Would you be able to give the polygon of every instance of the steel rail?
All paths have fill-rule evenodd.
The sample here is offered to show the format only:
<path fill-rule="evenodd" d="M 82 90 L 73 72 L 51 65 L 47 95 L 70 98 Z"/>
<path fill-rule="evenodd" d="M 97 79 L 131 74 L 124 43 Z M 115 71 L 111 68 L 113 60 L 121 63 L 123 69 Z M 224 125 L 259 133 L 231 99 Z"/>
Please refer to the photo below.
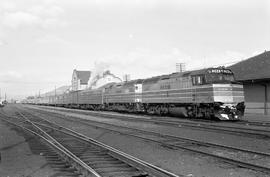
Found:
<path fill-rule="evenodd" d="M 89 124 L 87 123 L 91 122 L 110 126 L 118 127 L 124 129 L 132 130 L 144 133 L 146 133 L 158 136 L 159 137 L 166 137 L 168 138 L 182 140 L 187 141 L 198 144 L 208 146 L 212 146 L 220 148 L 228 149 L 232 149 L 238 151 L 240 151 L 248 153 L 253 153 L 258 155 L 269 156 L 270 158 L 270 153 L 267 153 L 256 151 L 240 148 L 235 147 L 231 146 L 214 143 L 205 142 L 197 140 L 191 138 L 187 138 L 171 135 L 165 133 L 161 133 L 163 134 L 153 131 L 148 131 L 136 128 L 118 125 L 109 123 L 91 120 L 78 118 L 76 117 L 71 117 L 70 121 L 71 119 L 73 122 L 72 118 L 80 120 L 80 121 L 85 123 L 90 126 L 94 126 L 95 125 Z M 54 123 L 41 117 L 39 118 L 50 123 Z M 106 129 L 111 131 L 115 131 L 115 130 L 108 128 L 104 128 Z M 103 128 L 104 127 L 96 126 L 95 127 L 99 128 Z M 61 118 L 60 116 L 59 118 Z"/>
<path fill-rule="evenodd" d="M 46 125 L 37 123 L 41 126 L 45 126 L 44 127 L 53 129 L 60 132 L 64 133 L 84 141 L 98 146 L 110 151 L 110 153 L 113 153 L 116 158 L 124 160 L 128 162 L 140 167 L 141 168 L 149 167 L 158 171 L 158 173 L 151 170 L 152 172 L 155 176 L 157 175 L 162 177 L 166 177 L 164 175 L 168 176 L 169 177 L 179 177 L 179 176 L 167 171 L 163 169 L 146 162 L 139 159 L 135 157 L 118 150 L 114 148 L 103 143 L 97 141 L 93 139 L 75 131 L 62 126 L 58 125 L 55 123 L 60 128 L 55 128 L 49 127 Z M 149 171 L 149 170 L 150 169 L 146 170 Z"/>
<path fill-rule="evenodd" d="M 27 122 L 33 126 L 38 132 L 34 132 L 34 131 L 20 125 L 15 124 L 17 123 L 12 123 L 11 121 L 7 121 L 5 118 L 6 121 L 24 129 L 41 138 L 63 154 L 71 160 L 76 163 L 76 165 L 72 164 L 74 168 L 76 168 L 79 172 L 83 174 L 83 176 L 88 176 L 90 175 L 94 177 L 102 177 L 102 176 L 98 174 L 98 173 L 85 163 L 79 158 L 63 146 L 62 145 L 62 144 L 57 141 L 46 132 L 36 125 L 26 117 L 23 114 L 19 113 L 26 121 Z M 66 158 L 63 159 L 67 160 Z"/>
<path fill-rule="evenodd" d="M 135 134 L 130 134 L 121 132 L 121 131 L 94 125 L 88 124 L 86 125 L 88 125 L 112 131 L 126 135 L 135 137 L 155 142 L 161 144 L 165 144 L 169 146 L 179 148 L 206 155 L 214 157 L 225 161 L 232 164 L 243 167 L 259 171 L 263 171 L 267 173 L 270 173 L 270 168 L 258 165 L 229 158 L 217 155 L 199 150 L 186 147 L 179 145 L 169 144 L 148 138 L 139 136 Z M 119 127 L 121 128 L 132 129 L 136 131 L 140 131 L 146 133 L 153 133 L 157 135 L 157 137 L 162 137 L 163 135 L 162 134 L 150 131 L 141 130 L 139 129 L 121 126 L 112 124 L 89 120 L 85 120 L 83 121 L 84 125 L 87 121 L 91 122 L 113 126 Z M 260 155 L 269 156 L 270 156 L 270 154 L 266 153 L 262 153 L 260 152 L 243 149 L 232 147 L 232 149 L 235 150 L 243 151 L 247 153 L 252 153 Z M 230 149 L 231 147 L 227 146 L 209 143 L 202 142 L 195 140 L 191 139 L 190 141 L 192 141 L 196 143 L 201 143 L 207 145 Z M 166 134 L 163 136 L 167 137 L 180 139 L 189 141 L 188 139 L 175 136 L 167 135 Z M 79 119 L 81 118 L 77 118 L 75 119 Z"/>
<path fill-rule="evenodd" d="M 121 160 L 127 161 L 127 163 L 132 164 L 137 167 L 139 166 L 139 168 L 146 169 L 145 171 L 150 171 L 154 176 L 167 177 L 181 177 L 178 175 L 176 175 L 170 172 L 151 164 L 141 160 L 135 157 L 118 150 L 112 147 L 93 139 L 75 131 L 62 126 L 55 123 L 39 117 L 37 117 L 51 124 L 56 125 L 54 128 L 40 123 L 34 123 L 42 126 L 43 126 L 47 128 L 53 129 L 58 131 L 69 135 L 82 140 L 89 143 L 96 145 L 109 151 L 116 157 Z"/>
<path fill-rule="evenodd" d="M 107 150 L 111 153 L 110 154 L 116 158 L 134 166 L 140 169 L 145 169 L 142 171 L 150 172 L 150 174 L 152 174 L 157 177 L 179 177 L 181 176 L 172 173 L 163 169 L 146 162 L 143 161 L 130 155 L 120 151 L 103 143 L 97 141 L 84 135 L 79 133 L 72 130 L 56 124 L 47 120 L 43 119 L 39 117 L 41 119 L 49 123 L 58 126 L 56 127 L 51 127 L 47 125 L 45 125 L 39 122 L 34 122 L 29 120 L 26 116 L 19 112 L 20 116 L 25 118 L 26 122 L 30 122 L 32 126 L 38 126 L 36 127 L 39 131 L 40 129 L 43 131 L 39 126 L 43 126 L 69 135 L 84 141 L 90 143 Z M 48 137 L 53 139 L 49 134 Z M 50 142 L 54 144 L 55 143 L 48 140 Z M 47 134 L 46 131 L 45 134 Z M 8 116 L 11 117 L 13 116 Z"/>
<path fill-rule="evenodd" d="M 147 118 L 130 116 L 131 115 L 110 115 L 106 113 L 95 112 L 89 111 L 76 110 L 72 110 L 66 109 L 68 110 L 58 110 L 61 112 L 66 112 L 81 113 L 85 115 L 89 115 L 108 118 L 118 119 L 122 120 L 137 121 L 139 120 L 145 122 L 150 123 L 148 122 L 163 125 L 167 125 L 177 127 L 187 127 L 195 129 L 201 129 L 209 131 L 222 132 L 228 133 L 231 134 L 238 134 L 243 136 L 252 135 L 257 137 L 259 136 L 263 138 L 270 138 L 270 130 L 253 129 L 242 127 L 233 127 L 229 126 L 229 127 L 217 125 L 209 125 L 202 122 L 202 123 L 173 121 L 163 120 L 156 120 L 151 118 L 151 117 Z M 35 109 L 39 109 L 37 108 L 32 108 Z M 241 131 L 238 130 L 243 130 Z"/>
<path fill-rule="evenodd" d="M 247 121 L 243 120 L 244 121 L 236 122 L 234 123 L 241 125 L 249 125 L 263 127 L 270 128 L 270 121 L 264 121 L 260 122 L 256 121 Z"/>

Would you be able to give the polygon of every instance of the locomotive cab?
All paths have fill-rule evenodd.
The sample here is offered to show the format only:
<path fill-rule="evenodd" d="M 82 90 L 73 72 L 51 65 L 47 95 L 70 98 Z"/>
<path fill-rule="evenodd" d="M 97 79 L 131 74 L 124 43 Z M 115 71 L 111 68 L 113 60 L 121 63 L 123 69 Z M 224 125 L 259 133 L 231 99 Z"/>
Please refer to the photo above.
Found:
<path fill-rule="evenodd" d="M 219 68 L 215 68 L 209 69 L 206 71 L 205 77 L 206 83 L 212 84 L 219 83 L 235 83 L 235 79 L 233 74 L 231 70 L 223 68 L 223 67 Z"/>
<path fill-rule="evenodd" d="M 210 107 L 214 108 L 213 111 L 208 111 L 215 117 L 222 120 L 239 120 L 243 116 L 245 107 L 244 104 L 244 100 L 243 85 L 235 81 L 235 79 L 232 71 L 223 67 L 217 68 L 211 68 L 203 70 L 196 72 L 191 75 L 192 82 L 195 92 L 192 94 L 195 95 L 195 103 L 199 103 L 199 107 L 204 107 L 207 105 Z"/>
<path fill-rule="evenodd" d="M 234 76 L 231 70 L 220 67 L 222 68 L 213 68 L 207 69 L 204 73 L 200 73 L 195 75 L 192 75 L 192 84 L 195 85 L 215 84 L 222 83 L 220 84 L 231 83 L 237 83 L 235 80 Z"/>

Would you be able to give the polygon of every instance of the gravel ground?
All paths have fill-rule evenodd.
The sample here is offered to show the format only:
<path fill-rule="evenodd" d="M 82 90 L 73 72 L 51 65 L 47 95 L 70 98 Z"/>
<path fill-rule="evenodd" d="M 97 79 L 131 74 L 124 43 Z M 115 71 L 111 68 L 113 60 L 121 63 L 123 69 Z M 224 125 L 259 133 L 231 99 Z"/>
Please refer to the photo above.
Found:
<path fill-rule="evenodd" d="M 1 155 L 0 168 L 0 176 L 3 177 L 48 177 L 53 175 L 54 171 L 47 164 L 46 159 L 39 155 L 34 154 L 29 147 L 28 142 L 23 136 L 18 134 L 13 130 L 5 123 L 0 119 L 0 151 Z"/>
<path fill-rule="evenodd" d="M 263 177 L 270 176 L 265 174 L 251 170 L 237 167 L 217 160 L 209 157 L 182 150 L 178 150 L 167 148 L 155 143 L 145 141 L 132 137 L 113 133 L 99 129 L 92 128 L 81 124 L 68 121 L 64 122 L 60 120 L 55 119 L 50 116 L 48 119 L 54 120 L 60 123 L 64 126 L 67 126 L 86 135 L 125 152 L 160 167 L 177 174 L 183 174 L 190 177 L 196 176 L 197 177 Z M 173 128 L 168 129 L 168 127 L 150 124 L 130 122 L 129 123 L 116 120 L 108 119 L 108 121 L 112 121 L 121 124 L 121 123 L 136 127 L 136 126 L 140 126 L 145 129 L 150 129 L 157 130 L 161 132 L 167 131 L 177 135 L 183 135 L 195 137 L 201 140 L 207 140 L 211 137 L 210 141 L 230 142 L 233 144 L 243 145 L 242 142 L 253 144 L 252 140 L 247 137 L 240 137 L 232 135 L 224 135 L 222 136 L 216 133 L 211 132 L 212 134 L 206 132 L 190 130 L 185 130 L 185 134 L 181 129 L 172 130 Z M 61 114 L 83 118 L 92 119 L 97 119 L 91 116 L 82 115 L 75 113 L 61 113 Z M 238 141 L 243 138 L 247 138 L 240 143 Z M 267 150 L 269 146 L 264 144 Z"/>

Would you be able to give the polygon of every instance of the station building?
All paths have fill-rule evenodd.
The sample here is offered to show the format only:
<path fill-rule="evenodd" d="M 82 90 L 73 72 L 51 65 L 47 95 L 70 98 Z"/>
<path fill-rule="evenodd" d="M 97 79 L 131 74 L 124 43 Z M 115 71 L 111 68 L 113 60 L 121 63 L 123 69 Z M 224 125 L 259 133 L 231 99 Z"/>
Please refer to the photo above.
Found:
<path fill-rule="evenodd" d="M 88 82 L 91 75 L 91 71 L 79 71 L 75 69 L 73 71 L 71 83 L 72 85 L 71 84 L 72 91 L 82 90 L 87 88 Z"/>
<path fill-rule="evenodd" d="M 246 108 L 245 113 L 255 113 L 265 115 L 270 115 L 270 51 L 265 51 L 265 52 L 253 57 L 247 59 L 228 67 L 233 71 L 235 75 L 236 80 L 243 83 L 244 87 L 244 91 Z"/>

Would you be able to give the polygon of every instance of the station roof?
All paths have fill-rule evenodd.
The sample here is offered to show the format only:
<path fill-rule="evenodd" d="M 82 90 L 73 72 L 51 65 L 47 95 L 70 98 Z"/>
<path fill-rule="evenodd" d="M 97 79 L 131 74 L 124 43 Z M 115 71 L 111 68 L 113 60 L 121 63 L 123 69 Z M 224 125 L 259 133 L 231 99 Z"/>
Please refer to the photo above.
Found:
<path fill-rule="evenodd" d="M 236 80 L 241 81 L 245 81 L 264 80 L 270 80 L 270 51 L 265 51 L 265 52 L 253 57 L 247 59 L 228 67 L 228 68 L 232 70 L 235 76 Z"/>

